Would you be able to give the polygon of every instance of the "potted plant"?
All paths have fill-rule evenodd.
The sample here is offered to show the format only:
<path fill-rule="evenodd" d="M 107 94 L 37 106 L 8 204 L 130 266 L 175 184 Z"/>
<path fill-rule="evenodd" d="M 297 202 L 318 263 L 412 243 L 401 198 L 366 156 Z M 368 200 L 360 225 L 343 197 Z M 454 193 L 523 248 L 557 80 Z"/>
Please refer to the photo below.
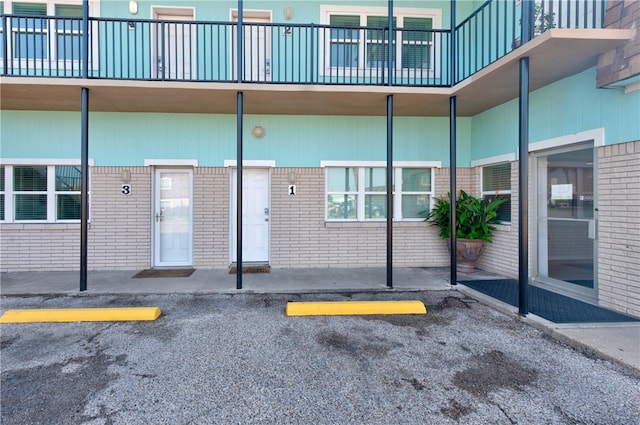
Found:
<path fill-rule="evenodd" d="M 547 30 L 556 27 L 555 18 L 555 12 L 547 12 L 543 13 L 543 8 L 541 3 L 535 3 L 534 8 L 533 14 L 533 18 L 534 36 L 540 35 Z M 521 38 L 517 37 L 512 43 L 512 50 L 521 46 Z M 522 24 L 521 18 L 519 21 L 520 25 Z"/>
<path fill-rule="evenodd" d="M 534 34 L 538 35 L 547 30 L 555 27 L 555 13 L 551 12 L 547 12 L 543 10 L 542 4 L 536 3 L 534 7 Z"/>
<path fill-rule="evenodd" d="M 475 262 L 480 256 L 485 243 L 492 243 L 492 235 L 495 228 L 494 224 L 499 224 L 497 217 L 497 210 L 507 199 L 491 198 L 487 199 L 477 198 L 461 190 L 456 202 L 456 239 L 457 271 L 464 273 L 473 273 L 475 269 Z M 450 193 L 445 197 L 438 197 L 432 210 L 425 213 L 427 221 L 439 228 L 439 236 L 443 239 L 449 239 L 451 234 L 450 225 Z"/>

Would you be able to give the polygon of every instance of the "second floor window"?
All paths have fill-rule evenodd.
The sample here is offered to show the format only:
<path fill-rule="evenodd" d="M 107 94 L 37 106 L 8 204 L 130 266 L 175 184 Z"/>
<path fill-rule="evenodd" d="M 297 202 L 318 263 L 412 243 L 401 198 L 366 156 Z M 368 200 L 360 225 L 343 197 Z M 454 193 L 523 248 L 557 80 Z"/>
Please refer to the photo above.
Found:
<path fill-rule="evenodd" d="M 440 21 L 440 12 L 430 9 L 398 9 L 393 18 L 393 40 L 390 44 L 386 8 L 370 8 L 327 6 L 321 13 L 326 21 L 332 27 L 325 41 L 325 67 L 344 69 L 344 73 L 351 74 L 357 69 L 359 76 L 376 75 L 383 72 L 388 64 L 390 47 L 393 68 L 410 77 L 412 72 L 423 72 L 432 68 L 434 49 L 435 35 L 432 31 Z"/>
<path fill-rule="evenodd" d="M 81 47 L 81 25 L 82 7 L 80 3 L 73 4 L 42 2 L 42 3 L 12 2 L 11 13 L 17 17 L 12 18 L 11 24 L 10 45 L 12 57 L 16 59 L 37 61 L 64 60 L 79 60 Z"/>

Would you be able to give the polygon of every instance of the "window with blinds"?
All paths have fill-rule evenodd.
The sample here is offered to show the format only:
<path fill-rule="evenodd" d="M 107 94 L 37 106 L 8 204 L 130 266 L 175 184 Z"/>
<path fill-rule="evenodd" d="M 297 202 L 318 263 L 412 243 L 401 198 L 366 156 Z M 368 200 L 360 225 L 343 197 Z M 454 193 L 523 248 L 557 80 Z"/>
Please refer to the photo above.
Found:
<path fill-rule="evenodd" d="M 404 19 L 404 23 L 401 40 L 402 40 L 402 69 L 431 69 L 432 46 L 433 34 L 427 31 L 432 29 L 433 20 L 430 18 L 412 18 L 408 17 Z"/>
<path fill-rule="evenodd" d="M 360 39 L 360 16 L 347 16 L 333 15 L 330 19 L 330 24 L 332 28 L 330 32 L 330 62 L 332 67 L 358 67 L 358 54 Z"/>
<path fill-rule="evenodd" d="M 47 15 L 47 3 L 13 3 L 12 8 L 13 15 L 18 15 L 12 19 L 12 27 L 15 31 L 12 35 L 13 57 L 25 59 L 47 59 L 49 54 L 48 31 L 48 20 L 39 17 Z"/>
<path fill-rule="evenodd" d="M 47 166 L 14 166 L 13 185 L 15 213 L 14 217 L 16 221 L 43 221 L 47 219 Z"/>
<path fill-rule="evenodd" d="M 434 18 L 423 16 L 411 16 L 407 14 L 400 13 L 392 19 L 393 37 L 391 44 L 388 27 L 388 17 L 370 12 L 365 8 L 353 7 L 353 13 L 345 14 L 329 13 L 328 22 L 330 24 L 329 61 L 331 67 L 359 69 L 365 71 L 365 75 L 373 75 L 369 72 L 381 72 L 387 67 L 389 58 L 389 49 L 391 49 L 392 64 L 395 69 L 404 71 L 403 75 L 411 75 L 411 71 L 423 72 L 431 69 L 433 61 L 434 43 L 435 38 L 432 31 L 434 24 Z"/>
<path fill-rule="evenodd" d="M 48 165 L 1 165 L 0 170 L 0 221 L 11 222 L 73 222 L 81 219 L 81 166 L 69 165 L 60 166 Z"/>
<path fill-rule="evenodd" d="M 497 218 L 502 222 L 511 222 L 511 163 L 500 164 L 482 167 L 482 192 L 485 199 L 493 199 L 497 198 L 502 199 L 507 199 L 507 201 L 499 207 Z"/>
<path fill-rule="evenodd" d="M 55 19 L 56 33 L 56 38 L 55 42 L 57 54 L 57 59 L 68 60 L 80 60 L 81 52 L 81 20 L 76 18 L 82 18 L 82 6 L 78 5 L 67 5 L 55 4 L 55 15 L 60 18 Z"/>
<path fill-rule="evenodd" d="M 379 16 L 369 16 L 367 19 L 367 30 L 366 53 L 366 66 L 370 68 L 381 68 L 386 67 L 388 62 L 389 46 L 388 17 Z M 392 49 L 392 57 L 396 58 L 396 48 L 394 42 Z M 397 29 L 397 18 L 393 18 L 393 30 Z M 393 64 L 396 64 L 395 58 Z"/>
<path fill-rule="evenodd" d="M 60 60 L 79 60 L 81 49 L 81 26 L 82 6 L 74 4 L 32 3 L 23 3 L 17 2 L 12 4 L 12 14 L 17 16 L 12 21 L 13 34 L 10 42 L 14 58 L 18 59 L 39 60 L 55 59 Z M 46 17 L 54 13 L 56 18 Z"/>

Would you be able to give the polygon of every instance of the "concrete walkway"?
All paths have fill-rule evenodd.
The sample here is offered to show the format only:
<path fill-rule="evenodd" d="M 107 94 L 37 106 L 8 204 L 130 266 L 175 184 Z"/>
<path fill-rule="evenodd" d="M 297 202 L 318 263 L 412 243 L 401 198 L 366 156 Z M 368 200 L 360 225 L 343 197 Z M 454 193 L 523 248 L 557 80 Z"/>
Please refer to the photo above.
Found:
<path fill-rule="evenodd" d="M 450 273 L 448 268 L 396 268 L 393 272 L 393 290 L 386 287 L 386 268 L 323 269 L 272 269 L 270 273 L 243 273 L 241 290 L 236 289 L 236 275 L 229 274 L 226 270 L 210 270 L 198 269 L 188 278 L 132 278 L 139 271 L 93 271 L 88 273 L 87 291 L 79 292 L 79 272 L 20 272 L 0 274 L 0 295 L 7 296 L 51 295 L 88 296 L 94 294 L 162 294 L 179 293 L 202 294 L 259 293 L 369 292 L 393 291 L 398 292 L 448 290 L 458 290 L 514 317 L 519 317 L 516 308 L 461 285 L 451 286 L 449 281 Z M 623 364 L 640 374 L 640 323 L 570 324 L 556 324 L 529 313 L 523 320 L 572 345 L 602 357 Z M 493 277 L 481 272 L 475 277 Z M 468 276 L 460 275 L 458 279 L 463 280 Z"/>

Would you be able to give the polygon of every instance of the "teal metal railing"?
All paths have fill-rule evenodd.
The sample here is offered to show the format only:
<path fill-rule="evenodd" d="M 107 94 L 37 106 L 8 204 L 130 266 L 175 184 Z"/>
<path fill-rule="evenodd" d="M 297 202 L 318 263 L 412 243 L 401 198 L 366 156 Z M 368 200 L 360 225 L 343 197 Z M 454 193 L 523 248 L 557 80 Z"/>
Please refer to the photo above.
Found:
<path fill-rule="evenodd" d="M 488 0 L 455 27 L 456 43 L 452 46 L 451 29 L 415 29 L 393 28 L 391 38 L 387 27 L 354 27 L 311 24 L 243 23 L 243 59 L 239 61 L 237 55 L 237 22 L 219 22 L 89 18 L 88 29 L 83 30 L 81 17 L 1 15 L 0 24 L 0 74 L 6 76 L 80 78 L 86 73 L 86 78 L 175 81 L 268 83 L 287 84 L 385 85 L 428 87 L 448 87 L 461 81 L 504 56 L 522 44 L 522 4 L 532 5 L 534 20 L 531 26 L 537 34 L 552 28 L 600 28 L 604 20 L 604 2 L 592 0 L 546 0 L 537 2 Z M 85 36 L 88 43 L 87 59 L 82 58 L 82 43 Z M 456 71 L 451 73 L 451 63 L 456 63 Z M 389 56 L 394 61 L 389 68 Z"/>

